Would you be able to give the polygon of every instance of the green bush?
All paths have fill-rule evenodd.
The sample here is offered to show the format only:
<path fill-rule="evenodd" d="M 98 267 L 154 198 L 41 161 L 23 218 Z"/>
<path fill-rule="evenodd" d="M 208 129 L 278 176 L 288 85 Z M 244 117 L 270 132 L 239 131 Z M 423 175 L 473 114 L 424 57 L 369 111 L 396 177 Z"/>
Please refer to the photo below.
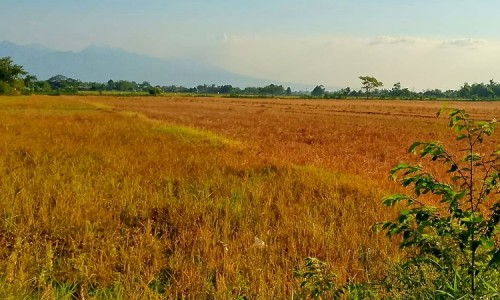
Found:
<path fill-rule="evenodd" d="M 12 88 L 8 83 L 1 81 L 0 82 L 0 95 L 9 95 L 13 93 Z"/>
<path fill-rule="evenodd" d="M 306 298 L 307 299 L 339 299 L 345 292 L 345 286 L 339 286 L 335 281 L 336 276 L 329 268 L 328 264 L 316 258 L 309 257 L 305 259 L 304 265 L 300 268 L 296 267 L 293 271 L 293 276 L 299 282 L 298 296 L 302 299 Z"/>
<path fill-rule="evenodd" d="M 439 164 L 446 168 L 446 176 L 440 176 L 429 172 L 421 165 L 399 164 L 391 170 L 390 176 L 404 187 L 411 187 L 413 194 L 395 194 L 384 198 L 383 203 L 387 206 L 393 206 L 402 202 L 406 206 L 395 220 L 377 224 L 390 236 L 402 236 L 401 247 L 408 249 L 410 256 L 408 260 L 391 269 L 385 282 L 387 290 L 393 294 L 391 298 L 476 299 L 492 299 L 500 297 L 500 275 L 498 269 L 500 262 L 500 247 L 498 238 L 500 214 L 498 171 L 500 150 L 494 150 L 489 153 L 484 153 L 484 139 L 493 134 L 497 121 L 475 121 L 463 110 L 449 109 L 449 127 L 455 130 L 457 140 L 460 145 L 461 158 L 457 158 L 439 142 L 415 142 L 409 148 L 409 152 L 422 158 L 429 158 L 431 162 Z M 442 114 L 444 109 L 437 113 Z"/>

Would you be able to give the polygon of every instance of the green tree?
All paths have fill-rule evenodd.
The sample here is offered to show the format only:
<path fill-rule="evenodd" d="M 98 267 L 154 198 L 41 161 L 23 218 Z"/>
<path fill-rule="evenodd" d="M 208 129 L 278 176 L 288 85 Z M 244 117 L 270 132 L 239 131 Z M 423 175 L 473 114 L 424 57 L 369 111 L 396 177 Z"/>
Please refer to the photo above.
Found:
<path fill-rule="evenodd" d="M 483 83 L 476 83 L 472 85 L 470 91 L 471 95 L 476 97 L 479 98 L 493 98 L 494 96 L 494 92 L 491 87 Z"/>
<path fill-rule="evenodd" d="M 36 81 L 38 80 L 36 76 L 28 74 L 24 79 L 24 86 L 28 89 L 30 93 L 34 92 L 35 86 Z"/>
<path fill-rule="evenodd" d="M 231 92 L 233 89 L 232 85 L 224 85 L 219 87 L 219 91 L 217 91 L 221 94 L 227 94 L 231 93 Z"/>
<path fill-rule="evenodd" d="M 374 77 L 370 76 L 360 76 L 359 78 L 362 82 L 363 89 L 365 89 L 367 98 L 368 98 L 373 89 L 375 89 L 383 86 L 383 83 L 379 81 Z"/>
<path fill-rule="evenodd" d="M 391 178 L 400 182 L 402 186 L 413 189 L 413 194 L 395 194 L 384 198 L 383 203 L 389 207 L 401 202 L 407 204 L 395 220 L 380 224 L 389 236 L 399 235 L 403 238 L 399 246 L 409 249 L 410 259 L 403 264 L 395 285 L 402 291 L 410 291 L 410 296 L 418 298 L 438 298 L 469 299 L 474 298 L 491 299 L 500 296 L 500 274 L 498 270 L 500 263 L 500 247 L 498 238 L 500 217 L 500 187 L 499 174 L 500 148 L 492 151 L 482 143 L 485 138 L 492 135 L 497 121 L 475 121 L 464 110 L 452 109 L 449 112 L 449 127 L 455 130 L 457 143 L 462 144 L 459 148 L 464 156 L 458 157 L 438 142 L 414 142 L 409 148 L 409 152 L 446 167 L 446 175 L 428 171 L 421 164 L 417 165 L 399 164 L 390 171 Z M 441 110 L 438 115 L 442 114 L 446 110 Z"/>
<path fill-rule="evenodd" d="M 11 57 L 4 57 L 0 59 L 0 94 L 12 93 L 18 90 L 22 89 L 23 85 L 22 76 L 28 74 L 23 68 L 22 66 L 17 65 L 13 63 Z"/>
<path fill-rule="evenodd" d="M 281 85 L 270 84 L 270 85 L 260 88 L 259 89 L 259 94 L 268 95 L 273 95 L 271 96 L 278 95 L 283 95 L 285 92 L 285 90 L 283 86 Z"/>
<path fill-rule="evenodd" d="M 347 98 L 351 92 L 351 91 L 350 87 L 346 87 L 346 88 L 339 89 L 341 90 L 339 91 L 341 95 L 345 98 Z"/>
<path fill-rule="evenodd" d="M 106 85 L 106 89 L 111 91 L 112 90 L 116 89 L 115 88 L 115 84 L 114 81 L 110 79 L 110 81 L 109 79 Z"/>
<path fill-rule="evenodd" d="M 258 95 L 260 92 L 260 88 L 256 87 L 245 87 L 243 91 L 244 94 L 251 95 Z"/>
<path fill-rule="evenodd" d="M 160 95 L 162 92 L 161 88 L 157 86 L 155 87 L 153 87 L 151 86 L 148 91 L 149 95 Z"/>
<path fill-rule="evenodd" d="M 66 93 L 76 93 L 82 85 L 82 82 L 79 80 L 71 78 L 61 75 L 57 75 L 52 77 L 47 80 L 51 87 L 51 89 L 59 92 Z"/>
<path fill-rule="evenodd" d="M 325 89 L 323 85 L 319 85 L 317 86 L 312 90 L 311 95 L 312 96 L 316 97 L 320 97 L 324 95 L 325 93 Z"/>
<path fill-rule="evenodd" d="M 130 92 L 135 91 L 139 89 L 138 85 L 134 81 L 120 80 L 114 83 L 115 87 L 116 90 L 121 91 L 125 91 Z"/>
<path fill-rule="evenodd" d="M 52 90 L 50 83 L 46 80 L 44 81 L 36 81 L 34 84 L 34 91 L 37 93 L 50 93 Z"/>
<path fill-rule="evenodd" d="M 401 84 L 402 83 L 398 82 L 394 84 L 390 92 L 391 96 L 396 97 L 400 97 L 402 93 L 400 92 L 402 91 Z"/>
<path fill-rule="evenodd" d="M 470 98 L 472 93 L 472 88 L 468 83 L 464 83 L 464 85 L 460 88 L 459 92 L 459 96 L 463 98 Z"/>

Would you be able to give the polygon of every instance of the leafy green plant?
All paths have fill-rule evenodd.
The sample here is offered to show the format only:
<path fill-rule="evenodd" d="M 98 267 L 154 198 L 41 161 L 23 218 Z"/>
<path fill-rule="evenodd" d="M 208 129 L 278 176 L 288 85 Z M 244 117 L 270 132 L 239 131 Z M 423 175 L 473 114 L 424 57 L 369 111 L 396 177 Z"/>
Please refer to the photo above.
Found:
<path fill-rule="evenodd" d="M 299 297 L 302 299 L 321 299 L 325 298 L 332 299 L 338 299 L 345 293 L 345 287 L 337 285 L 335 281 L 336 275 L 329 269 L 328 264 L 316 258 L 307 257 L 302 268 L 295 267 L 293 271 L 293 276 L 299 283 Z"/>
<path fill-rule="evenodd" d="M 498 269 L 500 262 L 500 248 L 498 236 L 500 217 L 499 153 L 499 147 L 486 154 L 482 152 L 485 147 L 484 139 L 493 135 L 497 121 L 475 121 L 463 109 L 441 109 L 437 115 L 447 112 L 449 117 L 449 127 L 455 131 L 457 143 L 464 146 L 459 149 L 461 159 L 438 142 L 414 142 L 409 148 L 409 152 L 444 167 L 447 174 L 433 174 L 421 165 L 399 164 L 390 171 L 390 177 L 413 190 L 411 194 L 393 194 L 382 199 L 385 206 L 393 206 L 403 202 L 406 206 L 395 220 L 380 223 L 375 226 L 385 231 L 387 236 L 402 236 L 400 247 L 408 249 L 411 258 L 399 266 L 398 278 L 391 277 L 389 289 L 412 290 L 422 297 L 439 298 L 492 298 L 499 297 L 500 277 Z"/>
<path fill-rule="evenodd" d="M 293 275 L 299 284 L 298 297 L 301 299 L 376 299 L 376 294 L 373 283 L 365 282 L 357 283 L 353 281 L 349 280 L 342 285 L 336 284 L 336 276 L 328 264 L 316 258 L 309 257 L 305 259 L 303 266 L 294 268 Z"/>

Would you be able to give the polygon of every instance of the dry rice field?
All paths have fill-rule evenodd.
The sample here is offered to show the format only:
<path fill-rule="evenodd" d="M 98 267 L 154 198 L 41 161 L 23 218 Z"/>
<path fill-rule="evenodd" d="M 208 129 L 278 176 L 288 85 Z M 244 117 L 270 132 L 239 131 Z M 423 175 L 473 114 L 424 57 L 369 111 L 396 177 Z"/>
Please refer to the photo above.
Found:
<path fill-rule="evenodd" d="M 405 255 L 398 250 L 397 242 L 371 232 L 370 227 L 376 222 L 392 218 L 396 212 L 381 206 L 381 196 L 400 189 L 386 178 L 390 168 L 401 161 L 416 161 L 407 154 L 406 148 L 415 140 L 451 140 L 454 134 L 447 129 L 446 119 L 434 117 L 444 103 L 417 101 L 248 99 L 169 96 L 165 97 L 30 96 L 26 97 L 0 97 L 0 298 L 160 299 L 294 299 L 298 287 L 291 270 L 310 255 L 328 263 L 337 274 L 339 280 L 365 280 L 382 276 L 388 263 Z M 500 102 L 446 102 L 449 107 L 464 108 L 476 119 L 490 119 L 500 116 Z M 500 140 L 496 133 L 485 147 L 494 148 Z"/>
<path fill-rule="evenodd" d="M 196 98 L 170 97 L 158 98 L 153 101 L 149 98 L 109 98 L 96 100 L 113 106 L 118 110 L 136 111 L 158 120 L 210 130 L 240 141 L 253 148 L 256 156 L 270 158 L 274 161 L 304 165 L 314 165 L 344 173 L 353 174 L 376 181 L 378 185 L 386 185 L 388 170 L 398 162 L 411 160 L 406 151 L 408 146 L 415 140 L 429 140 L 448 141 L 454 137 L 445 125 L 447 121 L 445 117 L 438 119 L 435 113 L 445 105 L 451 108 L 463 108 L 474 117 L 478 119 L 492 119 L 500 116 L 500 102 L 461 102 L 374 100 L 283 100 L 273 99 L 247 100 L 216 98 Z"/>

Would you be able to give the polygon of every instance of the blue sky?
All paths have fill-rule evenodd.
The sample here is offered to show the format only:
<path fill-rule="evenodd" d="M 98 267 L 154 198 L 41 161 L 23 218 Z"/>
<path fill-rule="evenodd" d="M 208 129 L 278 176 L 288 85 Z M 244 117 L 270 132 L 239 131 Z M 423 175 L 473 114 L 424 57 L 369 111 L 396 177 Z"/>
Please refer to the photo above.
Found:
<path fill-rule="evenodd" d="M 0 39 L 23 44 L 38 43 L 53 49 L 78 51 L 91 45 L 105 45 L 164 58 L 199 61 L 216 65 L 231 71 L 251 76 L 286 82 L 358 87 L 358 75 L 372 75 L 382 80 L 389 89 L 398 80 L 405 86 L 416 89 L 431 88 L 455 88 L 466 82 L 486 81 L 492 78 L 500 80 L 500 24 L 500 1 L 486 0 L 341 0 L 287 0 L 205 0 L 142 0 L 56 0 L 50 1 L 28 0 L 1 0 L 0 5 Z"/>

